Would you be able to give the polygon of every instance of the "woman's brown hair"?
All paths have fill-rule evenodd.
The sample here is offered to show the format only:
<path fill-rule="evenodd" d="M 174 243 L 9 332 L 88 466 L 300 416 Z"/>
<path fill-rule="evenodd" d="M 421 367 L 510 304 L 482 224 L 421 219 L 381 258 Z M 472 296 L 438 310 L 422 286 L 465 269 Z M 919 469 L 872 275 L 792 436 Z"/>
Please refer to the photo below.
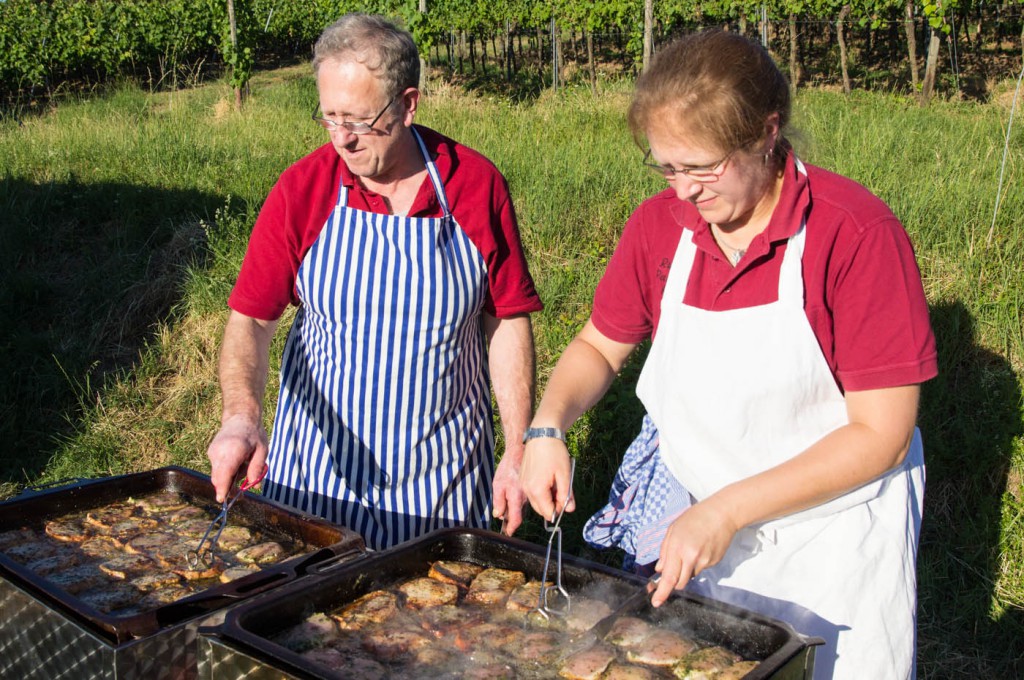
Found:
<path fill-rule="evenodd" d="M 778 112 L 780 130 L 784 131 L 790 119 L 790 91 L 787 81 L 764 48 L 744 36 L 715 29 L 688 35 L 667 45 L 656 54 L 650 66 L 638 79 L 628 113 L 628 122 L 634 138 L 640 146 L 653 124 L 678 130 L 681 135 L 692 135 L 699 143 L 715 145 L 725 152 L 749 146 L 763 139 L 766 119 Z M 783 158 L 789 145 L 781 131 L 772 150 L 776 158 Z"/>

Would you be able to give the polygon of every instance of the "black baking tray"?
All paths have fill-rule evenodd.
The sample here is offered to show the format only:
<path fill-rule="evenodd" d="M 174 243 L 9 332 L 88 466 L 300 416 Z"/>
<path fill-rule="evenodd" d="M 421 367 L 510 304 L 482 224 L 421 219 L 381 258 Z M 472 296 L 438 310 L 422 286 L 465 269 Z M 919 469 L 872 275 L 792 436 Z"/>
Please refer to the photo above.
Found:
<path fill-rule="evenodd" d="M 51 677 L 66 672 L 75 677 L 193 677 L 195 668 L 195 639 L 199 621 L 207 621 L 225 608 L 304 577 L 316 565 L 326 561 L 339 562 L 365 553 L 364 541 L 356 532 L 245 492 L 231 509 L 234 520 L 258 529 L 301 539 L 310 550 L 230 582 L 211 587 L 170 604 L 124 617 L 100 612 L 0 551 L 0 676 Z M 0 504 L 0 532 L 24 527 L 40 529 L 49 519 L 160 491 L 173 491 L 185 495 L 197 504 L 217 506 L 209 476 L 183 467 L 171 466 L 144 472 L 87 480 L 38 491 L 31 491 Z"/>
<path fill-rule="evenodd" d="M 469 561 L 485 566 L 524 571 L 529 579 L 539 579 L 543 573 L 545 552 L 540 546 L 483 530 L 455 528 L 437 531 L 395 548 L 365 556 L 347 563 L 316 568 L 310 577 L 228 610 L 221 624 L 200 628 L 200 678 L 288 678 L 349 678 L 345 668 L 331 670 L 313 664 L 292 651 L 271 641 L 274 636 L 316 612 L 333 610 L 374 589 L 389 586 L 407 578 L 425 575 L 430 563 L 439 560 Z M 824 643 L 820 638 L 801 635 L 785 623 L 732 605 L 677 591 L 663 607 L 642 615 L 654 622 L 670 616 L 703 641 L 723 646 L 760 664 L 745 677 L 787 679 L 812 677 L 815 646 Z M 647 581 L 631 574 L 578 558 L 564 557 L 563 562 L 563 582 L 572 593 L 596 589 L 608 594 L 610 605 L 625 598 Z"/>

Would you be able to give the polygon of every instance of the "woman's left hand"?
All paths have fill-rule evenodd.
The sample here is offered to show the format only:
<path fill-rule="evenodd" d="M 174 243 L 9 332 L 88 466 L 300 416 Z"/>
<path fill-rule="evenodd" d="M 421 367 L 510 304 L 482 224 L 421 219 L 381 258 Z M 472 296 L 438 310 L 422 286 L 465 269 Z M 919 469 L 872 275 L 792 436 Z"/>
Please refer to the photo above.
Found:
<path fill-rule="evenodd" d="M 670 526 L 661 545 L 660 557 L 654 569 L 661 574 L 660 582 L 652 597 L 652 604 L 657 607 L 664 603 L 675 589 L 683 589 L 690 580 L 704 569 L 718 563 L 726 553 L 734 535 L 739 528 L 728 514 L 716 504 L 716 500 L 713 496 L 688 508 Z"/>

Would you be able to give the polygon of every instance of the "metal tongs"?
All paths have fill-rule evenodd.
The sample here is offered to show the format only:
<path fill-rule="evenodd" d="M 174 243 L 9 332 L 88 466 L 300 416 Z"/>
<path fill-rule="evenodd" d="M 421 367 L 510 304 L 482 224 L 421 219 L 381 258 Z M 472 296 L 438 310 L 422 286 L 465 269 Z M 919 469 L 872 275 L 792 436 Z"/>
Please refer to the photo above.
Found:
<path fill-rule="evenodd" d="M 229 492 L 225 498 L 220 512 L 212 521 L 195 549 L 186 552 L 186 556 L 189 567 L 194 570 L 201 564 L 208 568 L 213 564 L 213 550 L 227 524 L 229 510 L 245 491 L 258 485 L 268 473 L 269 466 L 265 465 L 260 475 L 254 482 L 250 483 L 247 478 L 243 478 L 239 484 L 238 489 L 233 495 Z"/>
<path fill-rule="evenodd" d="M 571 459 L 569 487 L 569 494 L 560 511 L 553 515 L 550 521 L 545 518 L 544 528 L 550 534 L 546 552 L 543 572 L 536 611 L 548 619 L 551 615 L 564 616 L 569 613 L 571 605 L 571 598 L 562 581 L 562 532 L 560 524 L 565 508 L 572 496 L 572 489 L 576 463 L 575 459 Z M 550 586 L 548 577 L 553 549 L 557 538 L 555 581 Z"/>

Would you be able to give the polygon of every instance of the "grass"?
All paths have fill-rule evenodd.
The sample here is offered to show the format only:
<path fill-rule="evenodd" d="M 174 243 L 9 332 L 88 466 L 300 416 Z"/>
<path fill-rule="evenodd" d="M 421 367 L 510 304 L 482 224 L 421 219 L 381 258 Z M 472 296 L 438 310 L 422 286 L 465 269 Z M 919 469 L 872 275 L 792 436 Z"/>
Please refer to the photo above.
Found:
<path fill-rule="evenodd" d="M 9 496 L 25 485 L 179 464 L 206 471 L 205 445 L 217 428 L 220 408 L 215 365 L 228 296 L 252 223 L 271 184 L 285 167 L 324 140 L 307 118 L 316 93 L 305 67 L 258 73 L 244 111 L 233 112 L 229 87 L 220 82 L 185 91 L 150 94 L 126 86 L 105 97 L 61 104 L 38 118 L 0 121 L 0 400 L 0 496 Z M 1007 105 L 939 102 L 923 110 L 904 97 L 856 92 L 852 97 L 808 89 L 796 97 L 797 150 L 805 160 L 851 176 L 881 195 L 903 220 L 916 246 L 939 346 L 941 376 L 925 386 L 921 413 L 929 475 L 920 559 L 920 677 L 1020 677 L 1024 672 L 1024 337 L 1021 273 L 1024 256 L 1021 127 L 1012 130 L 1004 190 L 991 244 L 987 244 L 1009 111 Z M 623 121 L 630 83 L 604 82 L 598 99 L 581 87 L 521 98 L 436 84 L 422 106 L 419 120 L 484 152 L 504 171 L 512 188 L 531 267 L 547 307 L 534 317 L 540 384 L 589 313 L 590 298 L 625 219 L 640 200 L 660 188 L 659 180 L 643 172 Z M 569 433 L 579 461 L 576 487 L 580 511 L 566 518 L 568 550 L 613 564 L 618 556 L 593 553 L 577 536 L 588 513 L 602 504 L 620 455 L 637 430 L 642 412 L 632 392 L 641 360 L 635 359 L 602 402 Z M 523 536 L 543 541 L 543 529 L 532 517 Z M 277 379 L 272 375 L 267 410 L 271 414 Z M 287 319 L 272 354 L 276 367 Z"/>

